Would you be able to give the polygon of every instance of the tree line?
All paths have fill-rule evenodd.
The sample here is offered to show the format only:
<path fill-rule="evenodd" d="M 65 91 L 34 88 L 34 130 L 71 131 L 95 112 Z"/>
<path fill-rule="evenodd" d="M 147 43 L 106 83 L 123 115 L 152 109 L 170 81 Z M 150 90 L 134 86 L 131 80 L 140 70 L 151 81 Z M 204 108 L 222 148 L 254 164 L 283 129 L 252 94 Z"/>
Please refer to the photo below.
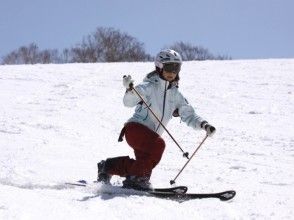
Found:
<path fill-rule="evenodd" d="M 85 63 L 108 62 L 122 62 L 145 61 L 151 61 L 155 58 L 147 53 L 144 48 L 144 44 L 128 34 L 113 28 L 98 27 L 95 32 L 92 33 L 83 38 L 82 42 L 77 44 L 71 48 L 67 48 L 60 52 L 56 49 L 48 49 L 40 50 L 36 43 L 31 43 L 26 46 L 22 46 L 6 55 L 2 58 L 2 65 L 9 64 L 33 64 L 40 63 L 44 64 L 53 63 Z M 181 54 L 184 61 L 195 60 L 221 60 L 232 59 L 228 56 L 220 55 L 214 55 L 207 49 L 200 46 L 196 46 L 189 43 L 181 42 L 176 42 L 172 45 L 167 46 L 164 48 L 170 48 L 176 50 Z"/>

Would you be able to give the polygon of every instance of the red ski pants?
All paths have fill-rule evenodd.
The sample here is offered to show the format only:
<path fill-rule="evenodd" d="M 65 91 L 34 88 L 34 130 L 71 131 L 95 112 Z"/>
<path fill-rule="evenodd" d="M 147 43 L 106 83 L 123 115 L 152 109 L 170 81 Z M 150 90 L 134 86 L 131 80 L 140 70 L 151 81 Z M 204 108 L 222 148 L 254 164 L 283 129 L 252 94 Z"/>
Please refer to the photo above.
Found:
<path fill-rule="evenodd" d="M 127 156 L 107 159 L 108 167 L 108 173 L 113 175 L 126 176 L 146 176 L 150 177 L 153 169 L 160 161 L 165 148 L 165 143 L 163 139 L 156 133 L 145 126 L 138 123 L 130 122 L 125 125 L 125 136 L 126 140 L 130 147 L 134 148 L 135 159 L 131 159 Z"/>

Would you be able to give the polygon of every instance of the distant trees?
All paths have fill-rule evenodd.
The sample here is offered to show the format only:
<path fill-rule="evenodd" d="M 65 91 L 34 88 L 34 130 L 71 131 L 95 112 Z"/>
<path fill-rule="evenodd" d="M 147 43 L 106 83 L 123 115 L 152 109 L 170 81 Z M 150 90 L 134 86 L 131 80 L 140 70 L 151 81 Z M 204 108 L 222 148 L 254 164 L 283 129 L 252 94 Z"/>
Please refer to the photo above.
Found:
<path fill-rule="evenodd" d="M 57 50 L 48 50 L 50 49 L 43 50 L 39 50 L 38 46 L 34 43 L 32 43 L 27 46 L 22 46 L 16 50 L 15 50 L 8 54 L 4 57 L 2 63 L 5 64 L 27 64 L 46 63 L 56 63 L 60 62 L 60 61 Z"/>
<path fill-rule="evenodd" d="M 147 61 L 151 59 L 151 56 L 146 53 L 143 46 L 143 43 L 139 42 L 137 39 L 125 33 L 119 31 L 112 28 L 97 28 L 95 32 L 91 34 L 84 38 L 82 43 L 71 49 L 72 57 L 72 62 L 114 62 L 137 61 Z"/>
<path fill-rule="evenodd" d="M 222 55 L 214 55 L 207 49 L 200 46 L 196 46 L 189 44 L 191 43 L 186 43 L 179 41 L 181 42 L 177 42 L 172 45 L 167 48 L 169 48 L 173 49 L 181 54 L 182 58 L 184 61 L 199 60 L 224 60 L 231 59 L 230 57 Z"/>
<path fill-rule="evenodd" d="M 57 50 L 48 50 L 48 49 L 40 51 L 35 43 L 32 43 L 27 46 L 23 46 L 16 50 L 6 55 L 3 59 L 2 64 L 24 64 L 47 63 L 70 63 L 74 62 L 83 63 L 106 62 L 120 62 L 143 61 L 148 61 L 152 59 L 152 57 L 144 51 L 144 44 L 140 42 L 135 38 L 125 33 L 123 33 L 118 30 L 111 28 L 105 28 L 99 27 L 94 33 L 90 34 L 83 39 L 82 42 L 69 49 L 64 49 L 60 55 Z"/>
<path fill-rule="evenodd" d="M 108 28 L 98 27 L 94 32 L 83 38 L 82 42 L 71 48 L 66 48 L 60 53 L 55 49 L 51 49 L 39 50 L 38 46 L 34 43 L 32 43 L 27 46 L 22 46 L 3 57 L 2 64 L 25 64 L 48 63 L 71 63 L 75 62 L 82 63 L 109 62 L 121 62 L 144 61 L 149 61 L 153 60 L 153 57 L 145 52 L 144 48 L 144 44 L 140 42 L 135 38 L 127 34 L 113 28 Z M 171 48 L 179 52 L 182 56 L 184 61 L 193 60 L 201 60 L 216 59 L 220 60 L 227 59 L 232 59 L 227 56 L 216 56 L 211 53 L 207 49 L 200 46 L 195 46 L 188 43 L 181 42 L 177 42 L 167 48 Z"/>

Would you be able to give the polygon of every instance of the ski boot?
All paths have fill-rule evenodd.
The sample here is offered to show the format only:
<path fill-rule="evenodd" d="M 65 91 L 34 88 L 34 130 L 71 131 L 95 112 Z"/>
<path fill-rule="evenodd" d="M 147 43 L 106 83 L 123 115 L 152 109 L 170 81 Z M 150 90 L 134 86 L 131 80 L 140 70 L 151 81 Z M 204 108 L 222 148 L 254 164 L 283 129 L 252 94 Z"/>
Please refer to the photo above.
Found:
<path fill-rule="evenodd" d="M 150 177 L 145 177 L 131 176 L 127 176 L 125 180 L 123 182 L 123 188 L 136 189 L 134 190 L 147 191 L 152 190 L 152 186 L 150 182 L 149 183 Z"/>
<path fill-rule="evenodd" d="M 97 182 L 100 182 L 106 184 L 110 184 L 110 180 L 112 176 L 113 175 L 108 174 L 106 171 L 106 161 L 104 160 L 100 161 L 102 162 L 97 163 L 98 171 Z"/>

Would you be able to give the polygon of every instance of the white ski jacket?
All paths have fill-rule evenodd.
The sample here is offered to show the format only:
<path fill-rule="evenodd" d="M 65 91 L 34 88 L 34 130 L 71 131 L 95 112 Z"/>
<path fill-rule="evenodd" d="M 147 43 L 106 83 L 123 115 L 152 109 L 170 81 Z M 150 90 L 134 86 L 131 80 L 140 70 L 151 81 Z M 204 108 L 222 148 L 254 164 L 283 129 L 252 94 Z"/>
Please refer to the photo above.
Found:
<path fill-rule="evenodd" d="M 193 108 L 179 91 L 176 85 L 162 79 L 155 73 L 146 76 L 142 83 L 136 86 L 135 87 L 140 94 L 144 99 L 148 105 L 165 126 L 166 126 L 172 117 L 175 110 L 181 118 L 181 120 L 191 127 L 195 129 L 200 129 L 201 122 L 205 121 L 196 114 Z M 127 91 L 123 98 L 123 102 L 126 107 L 132 107 L 136 106 L 135 112 L 133 116 L 127 122 L 134 122 L 141 123 L 160 135 L 165 131 L 158 121 L 141 101 L 141 100 L 134 91 Z"/>

